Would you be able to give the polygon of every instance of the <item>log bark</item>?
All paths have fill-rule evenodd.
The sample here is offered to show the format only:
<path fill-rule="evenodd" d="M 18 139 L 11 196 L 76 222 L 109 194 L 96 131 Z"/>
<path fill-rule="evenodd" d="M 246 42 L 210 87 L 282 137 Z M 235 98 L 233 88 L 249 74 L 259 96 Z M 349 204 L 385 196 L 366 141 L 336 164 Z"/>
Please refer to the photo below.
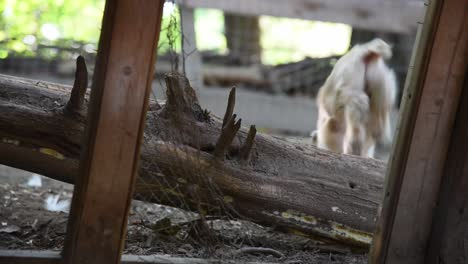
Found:
<path fill-rule="evenodd" d="M 354 156 L 342 155 L 318 149 L 311 145 L 296 144 L 256 132 L 255 127 L 238 129 L 241 123 L 229 109 L 224 119 L 228 120 L 223 128 L 223 120 L 202 109 L 194 92 L 185 78 L 178 75 L 168 75 L 166 79 L 168 90 L 166 103 L 151 102 L 148 113 L 138 179 L 135 189 L 135 198 L 196 211 L 203 214 L 229 214 L 283 230 L 316 238 L 328 243 L 343 243 L 360 248 L 367 248 L 370 242 L 381 196 L 385 167 L 383 162 Z M 70 96 L 70 87 L 37 81 L 9 77 L 0 75 L 0 159 L 3 164 L 38 173 L 64 182 L 73 183 L 77 174 L 84 126 L 86 122 L 87 96 L 72 114 L 66 107 Z"/>

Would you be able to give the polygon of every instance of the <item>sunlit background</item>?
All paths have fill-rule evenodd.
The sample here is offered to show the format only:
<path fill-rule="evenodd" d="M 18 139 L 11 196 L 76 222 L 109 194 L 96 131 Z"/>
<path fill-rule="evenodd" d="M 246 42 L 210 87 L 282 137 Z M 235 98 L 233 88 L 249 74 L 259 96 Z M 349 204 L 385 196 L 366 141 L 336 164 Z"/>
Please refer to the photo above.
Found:
<path fill-rule="evenodd" d="M 87 52 L 95 51 L 99 36 L 100 26 L 104 4 L 104 0 L 82 0 L 76 1 L 54 0 L 5 0 L 0 2 L 0 60 L 12 56 L 56 56 L 58 52 L 51 49 L 45 51 L 37 48 L 41 45 L 68 46 L 74 47 L 82 43 Z M 262 55 L 262 62 L 266 64 L 277 64 L 300 60 L 306 57 L 323 57 L 342 54 L 348 49 L 351 35 L 351 27 L 343 24 L 310 21 L 262 16 L 260 20 Z M 227 53 L 226 39 L 224 34 L 223 11 L 211 9 L 196 9 L 195 14 L 195 24 L 197 45 L 200 50 L 209 50 L 221 53 Z M 178 11 L 173 3 L 169 2 L 164 5 L 163 29 L 167 26 L 170 20 Z M 161 43 L 168 43 L 167 36 L 163 34 L 161 38 Z M 167 46 L 163 45 L 161 52 L 166 51 Z M 179 43 L 175 47 L 180 48 Z"/>
<path fill-rule="evenodd" d="M 256 16 L 251 14 L 231 13 L 212 8 L 190 8 L 189 29 L 184 28 L 184 16 L 180 15 L 187 10 L 167 0 L 164 7 L 153 86 L 153 99 L 165 100 L 164 74 L 174 70 L 185 73 L 196 90 L 203 106 L 221 117 L 225 109 L 225 100 L 230 87 L 238 86 L 237 112 L 243 118 L 245 125 L 256 124 L 260 131 L 281 135 L 285 134 L 306 137 L 315 126 L 317 114 L 314 97 L 332 69 L 337 58 L 348 51 L 351 46 L 379 36 L 393 44 L 395 57 L 389 62 L 397 73 L 400 90 L 403 85 L 414 39 L 414 33 L 391 32 L 392 25 L 383 25 L 387 30 L 371 30 L 346 24 L 271 16 Z M 91 77 L 94 67 L 105 0 L 2 0 L 0 4 L 0 73 L 60 83 L 69 85 L 73 83 L 76 56 L 84 55 Z M 332 16 L 332 21 L 344 21 Z M 341 9 L 333 12 L 349 12 Z M 189 48 L 183 46 L 190 42 Z"/>

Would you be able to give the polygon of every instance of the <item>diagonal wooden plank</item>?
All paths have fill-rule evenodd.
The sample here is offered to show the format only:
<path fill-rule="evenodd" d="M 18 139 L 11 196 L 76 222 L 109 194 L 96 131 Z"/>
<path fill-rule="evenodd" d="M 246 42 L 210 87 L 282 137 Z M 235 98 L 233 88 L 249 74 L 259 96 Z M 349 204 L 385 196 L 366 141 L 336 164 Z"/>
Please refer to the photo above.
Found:
<path fill-rule="evenodd" d="M 440 183 L 444 175 L 444 169 L 449 144 L 451 140 L 453 126 L 466 72 L 467 63 L 466 56 L 468 40 L 466 33 L 466 18 L 468 14 L 468 2 L 456 0 L 430 1 L 431 19 L 426 21 L 424 36 L 420 40 L 416 70 L 410 78 L 410 83 L 404 94 L 404 107 L 393 155 L 390 162 L 382 213 L 378 223 L 371 254 L 371 263 L 386 263 L 411 264 L 426 263 L 425 256 L 430 236 L 432 221 L 436 207 Z"/>
<path fill-rule="evenodd" d="M 106 2 L 101 35 L 90 102 L 88 129 L 85 138 L 86 148 L 81 159 L 80 177 L 75 187 L 64 254 L 65 263 L 119 263 L 126 231 L 126 222 L 135 179 L 144 124 L 153 71 L 155 55 L 161 23 L 163 0 L 115 0 Z"/>
<path fill-rule="evenodd" d="M 468 32 L 468 11 L 465 17 L 465 29 L 460 38 L 465 40 L 462 47 L 456 48 L 461 51 L 456 57 L 457 63 L 464 65 L 459 68 L 465 70 L 465 82 L 461 99 L 456 118 L 445 166 L 437 204 L 437 209 L 434 215 L 431 234 L 425 262 L 429 264 L 444 263 L 468 263 L 468 197 L 467 193 L 468 187 L 468 110 Z M 460 83 L 463 80 L 457 76 L 450 78 L 450 82 Z M 463 70 L 461 70 L 458 74 L 463 74 Z"/>

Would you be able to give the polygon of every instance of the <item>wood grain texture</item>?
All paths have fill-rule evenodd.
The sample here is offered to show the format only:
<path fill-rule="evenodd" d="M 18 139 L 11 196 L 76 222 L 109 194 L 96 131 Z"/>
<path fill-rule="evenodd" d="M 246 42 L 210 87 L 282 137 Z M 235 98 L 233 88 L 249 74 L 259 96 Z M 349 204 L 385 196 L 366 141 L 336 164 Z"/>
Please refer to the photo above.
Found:
<path fill-rule="evenodd" d="M 427 250 L 425 263 L 432 264 L 447 263 L 459 264 L 468 263 L 468 161 L 468 71 L 467 67 L 468 49 L 467 45 L 468 41 L 468 14 L 465 18 L 465 29 L 461 37 L 465 39 L 464 46 L 458 49 L 464 51 L 460 54 L 457 54 L 458 62 L 464 64 L 465 72 L 465 83 L 460 105 L 455 123 L 446 163 L 436 210 L 433 218 L 433 222 L 430 243 Z M 450 80 L 458 83 L 461 78 L 453 78 Z"/>
<path fill-rule="evenodd" d="M 227 213 L 220 208 L 219 198 L 210 191 L 212 183 L 223 193 L 230 196 L 232 208 L 254 222 L 275 226 L 288 232 L 299 231 L 306 235 L 313 235 L 349 244 L 368 245 L 374 226 L 377 209 L 381 200 L 383 177 L 386 166 L 381 161 L 346 155 L 341 155 L 316 148 L 311 145 L 290 143 L 258 132 L 247 162 L 241 153 L 249 133 L 248 128 L 241 128 L 227 152 L 231 156 L 222 163 L 215 162 L 213 153 L 217 139 L 221 132 L 222 119 L 212 116 L 208 119 L 204 119 L 203 111 L 190 89 L 182 89 L 178 93 L 179 103 L 171 95 L 165 105 L 151 103 L 148 111 L 138 179 L 135 188 L 135 198 L 167 205 L 196 210 L 200 200 L 192 200 L 193 187 L 197 186 L 203 209 L 212 214 Z M 11 124 L 4 132 L 3 138 L 19 141 L 19 145 L 10 145 L 11 150 L 4 154 L 12 153 L 8 165 L 42 174 L 63 181 L 73 183 L 76 175 L 76 166 L 65 161 L 78 161 L 80 151 L 67 151 L 64 161 L 53 159 L 55 165 L 44 162 L 31 165 L 23 160 L 32 155 L 38 155 L 32 142 L 44 148 L 53 148 L 53 142 L 47 142 L 48 137 L 41 141 L 36 131 L 45 131 L 43 127 L 24 127 L 13 108 L 10 115 L 0 115 L 0 122 Z M 32 109 L 27 116 L 34 119 L 37 112 L 46 112 L 51 135 L 56 122 L 62 122 L 62 111 L 51 112 L 47 110 L 58 106 L 53 101 L 61 102 L 63 108 L 69 96 L 67 89 L 34 86 L 34 81 L 21 80 L 17 82 L 22 88 L 24 83 L 30 83 L 31 94 L 27 89 L 21 89 L 27 96 L 13 102 L 9 100 L 16 92 L 15 85 L 1 86 L 4 76 L 0 76 L 0 110 L 3 103 L 17 104 L 19 109 Z M 29 132 L 29 137 L 16 138 L 17 126 Z M 84 120 L 69 116 L 70 122 L 75 122 L 77 127 L 84 127 Z M 51 100 L 41 102 L 41 91 Z M 167 83 L 174 85 L 187 83 L 174 80 Z M 76 142 L 75 138 L 65 138 L 65 142 Z M 347 232 L 355 229 L 357 233 Z"/>
<path fill-rule="evenodd" d="M 89 116 L 84 149 L 80 167 L 80 176 L 76 182 L 69 221 L 67 238 L 64 250 L 65 263 L 120 263 L 120 256 L 125 237 L 127 216 L 137 170 L 140 151 L 140 144 L 143 133 L 148 100 L 151 84 L 155 54 L 160 30 L 163 1 L 147 0 L 118 0 L 106 2 L 100 41 L 90 101 Z"/>
<path fill-rule="evenodd" d="M 410 83 L 405 93 L 403 114 L 393 155 L 389 168 L 389 173 L 385 189 L 384 208 L 378 224 L 371 255 L 371 263 L 423 263 L 432 223 L 432 216 L 434 212 L 451 134 L 465 73 L 466 56 L 465 21 L 468 2 L 452 0 L 430 2 L 431 18 L 425 26 L 425 34 L 421 41 L 428 41 L 420 44 L 419 56 L 416 62 L 416 76 L 410 77 Z"/>
<path fill-rule="evenodd" d="M 399 197 L 409 150 L 412 135 L 420 101 L 422 91 L 422 87 L 425 79 L 430 53 L 438 19 L 440 15 L 441 6 L 441 2 L 437 1 L 428 6 L 426 15 L 424 25 L 420 25 L 414 46 L 414 51 L 411 59 L 402 100 L 400 111 L 400 118 L 395 131 L 396 136 L 396 140 L 393 145 L 391 154 L 385 179 L 383 200 L 381 210 L 377 222 L 369 256 L 369 263 L 374 264 L 384 263 L 388 253 L 388 249 L 394 222 L 394 218 L 398 204 Z"/>
<path fill-rule="evenodd" d="M 240 264 L 268 264 L 264 262 L 247 262 L 236 260 L 229 260 L 209 259 L 195 258 L 173 257 L 166 255 L 123 255 L 121 259 L 121 264 L 138 264 L 142 263 L 163 264 Z M 42 251 L 32 250 L 0 250 L 0 264 L 56 264 L 61 263 L 61 256 L 59 252 L 55 251 L 41 250 Z M 267 263 L 272 264 L 272 261 Z"/>
<path fill-rule="evenodd" d="M 61 263 L 61 257 L 60 252 L 54 251 L 49 251 L 27 250 L 0 250 L 0 264 L 57 264 Z"/>

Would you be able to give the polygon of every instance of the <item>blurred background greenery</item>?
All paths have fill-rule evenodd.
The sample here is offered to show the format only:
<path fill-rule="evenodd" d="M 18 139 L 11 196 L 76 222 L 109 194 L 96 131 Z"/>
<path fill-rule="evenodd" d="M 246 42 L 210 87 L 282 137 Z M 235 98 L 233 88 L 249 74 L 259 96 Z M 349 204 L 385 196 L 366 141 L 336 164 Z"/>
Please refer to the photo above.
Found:
<path fill-rule="evenodd" d="M 24 57 L 40 57 L 75 56 L 69 53 L 57 54 L 58 50 L 49 48 L 40 49 L 44 47 L 80 48 L 91 54 L 96 51 L 105 0 L 0 0 L 0 60 L 9 56 Z M 343 54 L 349 47 L 351 35 L 351 27 L 343 24 L 320 22 L 262 16 L 260 20 L 262 55 L 262 64 L 277 64 L 298 61 L 306 57 L 324 57 Z M 223 54 L 227 52 L 226 38 L 224 34 L 224 16 L 222 11 L 211 9 L 195 9 L 195 25 L 197 46 L 201 50 L 208 50 Z M 159 52 L 165 54 L 172 46 L 176 51 L 180 51 L 180 27 L 178 21 L 178 10 L 174 4 L 167 2 L 164 8 L 164 14 L 159 47 Z"/>

